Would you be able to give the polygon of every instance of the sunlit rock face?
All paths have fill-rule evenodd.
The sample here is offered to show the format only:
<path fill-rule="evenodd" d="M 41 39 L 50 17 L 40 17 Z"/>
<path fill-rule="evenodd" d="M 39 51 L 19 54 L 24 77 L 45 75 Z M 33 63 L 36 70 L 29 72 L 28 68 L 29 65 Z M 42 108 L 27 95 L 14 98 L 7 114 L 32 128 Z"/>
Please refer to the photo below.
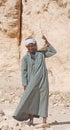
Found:
<path fill-rule="evenodd" d="M 30 36 L 35 38 L 37 42 L 38 46 L 38 50 L 39 49 L 44 45 L 44 40 L 43 42 L 42 37 L 43 33 L 47 38 L 50 43 L 55 47 L 57 51 L 56 55 L 50 58 L 46 59 L 46 63 L 48 70 L 50 89 L 50 91 L 70 91 L 69 85 L 70 69 L 70 0 L 22 0 L 22 6 L 20 0 L 0 0 L 0 80 L 1 78 L 0 85 L 0 90 L 1 102 L 16 102 L 21 94 L 23 89 L 21 86 L 21 59 L 24 55 L 26 53 L 26 49 L 24 45 L 24 39 Z M 21 35 L 19 34 L 22 34 L 22 42 L 21 39 Z"/>
<path fill-rule="evenodd" d="M 20 78 L 19 74 L 20 70 L 19 63 L 19 43 L 20 27 L 20 4 L 19 0 L 11 0 L 13 1 L 7 0 L 0 0 L 0 98 L 1 96 L 0 100 L 3 102 L 7 102 L 13 98 L 9 97 L 11 96 L 9 95 L 14 96 L 10 93 L 14 92 L 15 95 L 16 86 L 17 88 L 19 83 L 20 85 Z"/>
<path fill-rule="evenodd" d="M 35 1 L 29 0 L 25 1 L 23 0 L 23 6 L 24 4 L 23 12 L 23 16 L 22 14 L 23 19 L 22 30 L 23 37 L 23 41 L 24 43 L 24 39 L 30 36 L 34 37 L 37 41 L 38 45 L 38 48 L 40 48 L 43 46 L 44 42 L 41 37 L 42 37 L 43 34 L 47 37 L 48 41 L 56 48 L 57 52 L 58 53 L 54 56 L 50 58 L 46 59 L 46 63 L 48 68 L 49 74 L 50 91 L 51 90 L 68 91 L 70 90 L 69 86 L 70 68 L 70 0 L 36 0 L 38 1 L 34 0 Z M 22 54 L 24 54 L 24 48 L 22 44 L 20 45 L 23 47 Z"/>

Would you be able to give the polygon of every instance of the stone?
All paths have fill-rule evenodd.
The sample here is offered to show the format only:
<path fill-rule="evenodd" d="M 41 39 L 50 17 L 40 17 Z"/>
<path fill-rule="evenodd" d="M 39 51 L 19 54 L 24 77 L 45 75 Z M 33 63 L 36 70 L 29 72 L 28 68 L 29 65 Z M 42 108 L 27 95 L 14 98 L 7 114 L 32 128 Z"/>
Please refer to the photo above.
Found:
<path fill-rule="evenodd" d="M 31 1 L 23 0 L 21 4 L 21 0 L 11 0 L 13 1 L 7 0 L 0 0 L 0 80 L 1 78 L 0 85 L 0 91 L 1 89 L 0 98 L 0 102 L 11 103 L 16 102 L 14 103 L 18 102 L 19 97 L 23 94 L 22 87 L 18 86 L 22 86 L 21 81 L 21 60 L 27 51 L 24 45 L 24 41 L 27 37 L 31 36 L 35 38 L 38 44 L 38 49 L 40 49 L 44 44 L 44 40 L 43 42 L 42 37 L 43 33 L 47 38 L 50 43 L 55 47 L 57 51 L 56 55 L 50 58 L 46 59 L 46 64 L 48 67 L 49 83 L 50 87 L 50 91 L 70 92 L 70 86 L 69 88 L 70 80 L 70 54 L 69 56 L 70 50 L 70 43 L 69 45 L 70 39 L 70 12 L 70 4 L 69 0 L 64 1 L 62 0 L 50 0 L 46 1 L 39 0 Z M 53 99 L 54 103 L 57 105 L 58 102 L 64 103 L 65 97 L 64 99 L 59 96 L 55 98 L 58 99 L 55 101 L 54 97 Z M 15 93 L 12 96 L 11 91 Z"/>
<path fill-rule="evenodd" d="M 70 58 L 69 53 L 70 47 L 69 43 L 70 39 L 69 35 L 70 33 L 69 26 L 70 28 L 69 16 L 70 8 L 70 4 L 69 0 L 65 1 L 61 0 L 49 1 L 51 0 L 46 1 L 42 1 L 40 0 L 38 1 L 28 1 L 26 4 L 23 0 L 24 9 L 22 19 L 24 22 L 24 24 L 22 26 L 22 34 L 21 51 L 21 59 L 25 52 L 25 48 L 23 44 L 24 39 L 30 36 L 32 32 L 34 32 L 32 36 L 37 40 L 39 50 L 44 44 L 44 42 L 41 37 L 42 37 L 43 34 L 45 34 L 50 43 L 56 48 L 57 52 L 57 54 L 56 55 L 52 57 L 45 61 L 48 66 L 49 77 L 50 91 L 62 91 L 66 92 L 70 91 L 70 88 L 68 87 L 70 83 L 70 71 L 69 73 L 70 65 Z M 29 14 L 27 14 L 27 12 L 32 12 Z M 57 18 L 58 16 L 58 20 Z M 40 13 L 37 13 L 38 12 Z M 36 21 L 38 22 L 35 22 Z"/>
<path fill-rule="evenodd" d="M 52 128 L 38 128 L 38 130 L 55 130 Z M 37 130 L 37 128 L 36 128 L 33 130 Z"/>
<path fill-rule="evenodd" d="M 1 117 L 5 116 L 5 112 L 4 114 L 3 110 L 0 110 L 0 117 Z"/>

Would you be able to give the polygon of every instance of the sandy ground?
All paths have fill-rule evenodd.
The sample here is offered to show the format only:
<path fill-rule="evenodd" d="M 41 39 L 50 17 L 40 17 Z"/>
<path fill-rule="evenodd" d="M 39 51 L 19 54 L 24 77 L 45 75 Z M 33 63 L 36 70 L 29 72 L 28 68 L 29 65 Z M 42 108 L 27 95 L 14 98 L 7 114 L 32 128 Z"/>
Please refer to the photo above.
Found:
<path fill-rule="evenodd" d="M 69 97 L 70 93 L 65 93 L 64 95 L 62 94 L 63 95 L 62 97 L 60 93 L 58 97 L 58 94 L 52 94 L 54 95 L 50 94 L 49 107 L 49 114 L 47 122 L 50 124 L 50 128 L 40 128 L 42 122 L 42 118 L 41 117 L 39 118 L 34 118 L 34 124 L 33 126 L 29 126 L 23 122 L 19 122 L 13 119 L 12 116 L 16 108 L 17 104 L 16 102 L 16 104 L 10 103 L 12 104 L 6 103 L 1 103 L 0 106 L 0 130 L 37 130 L 35 129 L 44 130 L 70 130 L 70 99 Z M 39 128 L 35 128 L 38 126 L 39 126 Z M 64 96 L 65 100 L 63 98 Z"/>

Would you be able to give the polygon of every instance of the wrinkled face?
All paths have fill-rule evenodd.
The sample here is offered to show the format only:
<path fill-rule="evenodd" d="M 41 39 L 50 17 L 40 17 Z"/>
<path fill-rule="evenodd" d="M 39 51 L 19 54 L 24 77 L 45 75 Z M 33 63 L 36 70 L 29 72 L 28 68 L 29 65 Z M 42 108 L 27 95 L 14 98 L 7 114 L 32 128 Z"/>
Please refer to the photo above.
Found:
<path fill-rule="evenodd" d="M 32 43 L 31 43 L 27 46 L 26 46 L 29 52 L 34 54 L 35 53 L 37 49 L 37 45 Z"/>

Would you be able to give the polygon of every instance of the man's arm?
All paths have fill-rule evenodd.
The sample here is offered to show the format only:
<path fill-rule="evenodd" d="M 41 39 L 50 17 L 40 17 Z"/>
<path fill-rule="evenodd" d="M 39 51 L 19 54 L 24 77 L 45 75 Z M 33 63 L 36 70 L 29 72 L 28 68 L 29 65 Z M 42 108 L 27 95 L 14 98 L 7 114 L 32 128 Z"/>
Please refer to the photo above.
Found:
<path fill-rule="evenodd" d="M 50 57 L 54 55 L 55 53 L 56 55 L 56 51 L 54 47 L 48 42 L 47 38 L 46 38 L 43 34 L 42 39 L 44 39 L 45 43 L 44 49 L 40 50 L 44 53 L 45 57 Z"/>

